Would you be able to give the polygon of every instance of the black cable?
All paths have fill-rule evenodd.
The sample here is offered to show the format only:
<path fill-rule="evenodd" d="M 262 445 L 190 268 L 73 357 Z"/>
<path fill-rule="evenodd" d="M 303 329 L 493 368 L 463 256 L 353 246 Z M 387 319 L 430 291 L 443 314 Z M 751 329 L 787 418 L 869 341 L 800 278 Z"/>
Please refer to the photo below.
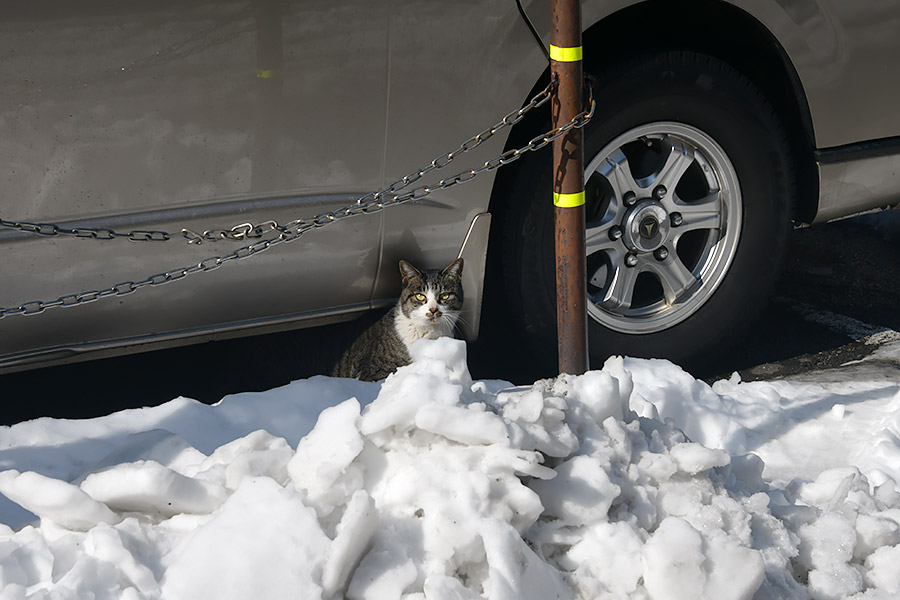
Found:
<path fill-rule="evenodd" d="M 536 42 L 545 56 L 549 64 L 550 61 L 550 56 L 548 50 L 544 44 L 530 19 L 524 9 L 521 3 L 521 0 L 516 0 L 516 2 L 520 15 L 527 26 Z"/>

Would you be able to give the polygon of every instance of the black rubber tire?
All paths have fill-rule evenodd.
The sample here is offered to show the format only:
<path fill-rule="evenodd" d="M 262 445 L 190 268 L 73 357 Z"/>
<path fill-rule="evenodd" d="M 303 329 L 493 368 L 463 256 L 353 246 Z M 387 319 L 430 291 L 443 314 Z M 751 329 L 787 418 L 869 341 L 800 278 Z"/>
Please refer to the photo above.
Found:
<path fill-rule="evenodd" d="M 766 303 L 776 279 L 790 225 L 789 214 L 794 191 L 793 170 L 784 131 L 766 98 L 745 76 L 716 58 L 691 52 L 666 52 L 637 57 L 629 62 L 603 72 L 586 63 L 585 70 L 598 76 L 595 93 L 598 103 L 595 116 L 585 129 L 585 164 L 606 145 L 622 133 L 645 123 L 672 121 L 693 126 L 717 141 L 735 167 L 742 196 L 742 227 L 730 267 L 717 289 L 693 315 L 665 330 L 643 334 L 626 334 L 611 330 L 589 317 L 589 348 L 592 368 L 597 368 L 612 354 L 666 358 L 685 366 L 724 347 L 750 325 Z M 555 347 L 556 321 L 554 242 L 549 155 L 543 151 L 523 159 L 510 190 L 508 208 L 503 215 L 503 254 L 506 296 L 518 320 L 517 327 L 544 352 Z"/>

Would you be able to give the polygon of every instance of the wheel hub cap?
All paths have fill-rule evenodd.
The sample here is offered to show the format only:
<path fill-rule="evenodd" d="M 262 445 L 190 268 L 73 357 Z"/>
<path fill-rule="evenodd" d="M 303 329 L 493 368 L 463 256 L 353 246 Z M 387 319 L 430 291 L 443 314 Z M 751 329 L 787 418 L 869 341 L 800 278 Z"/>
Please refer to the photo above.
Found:
<path fill-rule="evenodd" d="M 629 334 L 648 334 L 667 330 L 695 314 L 710 299 L 727 273 L 737 249 L 741 229 L 742 199 L 736 171 L 722 147 L 706 133 L 682 122 L 660 121 L 637 126 L 609 142 L 585 166 L 586 187 L 591 190 L 586 226 L 587 278 L 589 298 L 587 309 L 591 318 L 613 331 Z"/>
<path fill-rule="evenodd" d="M 640 202 L 627 214 L 623 222 L 623 239 L 626 246 L 634 252 L 641 253 L 652 252 L 664 244 L 668 237 L 670 225 L 667 211 L 656 201 L 648 199 Z"/>

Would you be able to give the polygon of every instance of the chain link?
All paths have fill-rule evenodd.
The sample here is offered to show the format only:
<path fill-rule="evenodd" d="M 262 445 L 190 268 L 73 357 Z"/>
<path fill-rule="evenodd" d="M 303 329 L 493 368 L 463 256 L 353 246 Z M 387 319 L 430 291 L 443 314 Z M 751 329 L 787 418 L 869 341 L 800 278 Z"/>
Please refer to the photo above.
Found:
<path fill-rule="evenodd" d="M 369 214 L 380 211 L 384 206 L 378 206 L 381 198 L 391 197 L 401 190 L 418 181 L 431 171 L 446 167 L 458 156 L 475 149 L 495 135 L 498 131 L 516 124 L 530 111 L 544 104 L 551 98 L 555 83 L 551 83 L 522 107 L 505 115 L 498 123 L 461 143 L 457 149 L 434 158 L 429 164 L 398 179 L 380 191 L 370 193 L 358 198 L 354 204 L 340 210 L 345 212 L 354 206 L 362 207 L 352 214 Z M 205 241 L 234 240 L 238 241 L 245 238 L 260 237 L 268 231 L 276 230 L 282 233 L 303 222 L 294 220 L 283 227 L 273 220 L 257 225 L 244 223 L 228 229 L 206 230 L 201 234 L 189 229 L 182 229 L 182 235 L 192 244 L 200 244 Z M 367 210 L 371 206 L 376 206 L 377 210 Z"/>
<path fill-rule="evenodd" d="M 349 217 L 380 212 L 386 208 L 419 200 L 437 191 L 470 181 L 479 175 L 515 161 L 528 152 L 537 151 L 573 129 L 584 127 L 594 115 L 595 105 L 592 82 L 587 81 L 587 108 L 566 124 L 534 137 L 525 146 L 509 150 L 487 161 L 480 168 L 464 170 L 433 185 L 421 185 L 398 195 L 403 190 L 433 170 L 444 168 L 457 156 L 478 147 L 501 129 L 517 123 L 528 112 L 550 100 L 555 81 L 520 109 L 507 114 L 499 123 L 464 142 L 455 150 L 437 157 L 426 166 L 398 179 L 382 190 L 364 195 L 350 205 L 306 219 L 298 219 L 282 225 L 270 220 L 259 224 L 243 223 L 228 230 L 210 230 L 199 234 L 187 229 L 181 230 L 189 243 L 230 239 L 261 238 L 269 233 L 277 232 L 277 236 L 257 241 L 239 248 L 228 254 L 209 257 L 193 265 L 155 274 L 139 281 L 125 281 L 106 289 L 66 295 L 52 301 L 32 301 L 8 308 L 0 308 L 0 317 L 39 314 L 50 308 L 77 306 L 111 296 L 124 296 L 145 287 L 164 285 L 196 273 L 212 271 L 229 262 L 254 256 L 280 244 L 296 240 L 309 230 L 322 228 Z M 0 225 L 46 236 L 63 234 L 92 239 L 111 239 L 115 237 L 125 237 L 134 241 L 161 241 L 170 239 L 170 233 L 155 231 L 136 231 L 121 233 L 108 229 L 75 228 L 67 229 L 54 225 L 4 221 L 0 218 Z"/>
<path fill-rule="evenodd" d="M 59 225 L 47 223 L 35 223 L 24 221 L 8 221 L 0 218 L 0 227 L 3 227 L 29 233 L 50 237 L 65 235 L 86 239 L 107 240 L 119 238 L 125 238 L 131 241 L 167 241 L 172 238 L 168 232 L 151 230 L 134 230 L 127 232 L 120 232 L 107 228 L 89 228 L 85 227 L 67 228 Z"/>

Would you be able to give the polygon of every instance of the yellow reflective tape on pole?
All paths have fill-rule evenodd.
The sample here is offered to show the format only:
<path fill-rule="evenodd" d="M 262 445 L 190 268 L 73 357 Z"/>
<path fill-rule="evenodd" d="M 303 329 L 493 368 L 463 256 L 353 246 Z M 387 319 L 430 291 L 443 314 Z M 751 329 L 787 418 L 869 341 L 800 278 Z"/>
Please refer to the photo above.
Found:
<path fill-rule="evenodd" d="M 571 47 L 561 47 L 550 45 L 550 58 L 559 62 L 570 62 L 581 61 L 583 56 L 583 46 Z"/>
<path fill-rule="evenodd" d="M 567 194 L 554 192 L 553 197 L 555 206 L 565 208 L 569 208 L 581 206 L 585 204 L 585 191 Z"/>

